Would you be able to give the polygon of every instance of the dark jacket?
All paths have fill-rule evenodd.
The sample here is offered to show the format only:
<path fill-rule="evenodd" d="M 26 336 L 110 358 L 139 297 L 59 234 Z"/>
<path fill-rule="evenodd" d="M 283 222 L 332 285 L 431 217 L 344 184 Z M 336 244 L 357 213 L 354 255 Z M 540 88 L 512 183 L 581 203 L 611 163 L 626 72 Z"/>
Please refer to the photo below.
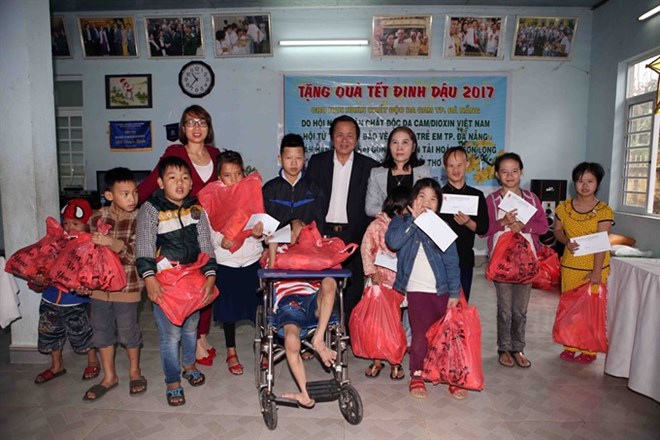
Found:
<path fill-rule="evenodd" d="M 137 233 L 136 267 L 139 275 L 143 278 L 154 275 L 157 271 L 156 262 L 156 256 L 164 256 L 170 261 L 182 264 L 189 264 L 196 261 L 201 252 L 207 253 L 210 257 L 209 263 L 202 267 L 202 272 L 207 276 L 215 275 L 216 264 L 211 240 L 209 223 L 206 213 L 195 197 L 188 197 L 180 207 L 166 199 L 163 192 L 160 188 L 140 209 L 138 214 Z"/>
<path fill-rule="evenodd" d="M 265 211 L 280 222 L 280 228 L 295 218 L 307 224 L 315 220 L 319 231 L 323 231 L 327 209 L 327 205 L 324 194 L 320 187 L 306 176 L 304 170 L 302 176 L 293 187 L 282 175 L 281 169 L 279 175 L 262 186 Z"/>

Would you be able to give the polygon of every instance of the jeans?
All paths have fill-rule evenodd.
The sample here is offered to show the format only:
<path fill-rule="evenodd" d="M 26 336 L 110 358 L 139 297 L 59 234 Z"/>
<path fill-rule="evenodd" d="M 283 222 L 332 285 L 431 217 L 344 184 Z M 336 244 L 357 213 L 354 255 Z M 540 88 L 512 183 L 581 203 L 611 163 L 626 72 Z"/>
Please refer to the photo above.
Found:
<path fill-rule="evenodd" d="M 523 352 L 525 345 L 526 315 L 531 292 L 531 284 L 513 284 L 494 282 L 497 296 L 497 342 L 499 351 L 516 352 Z"/>
<path fill-rule="evenodd" d="M 187 317 L 181 326 L 177 326 L 171 323 L 160 307 L 154 303 L 153 308 L 154 319 L 159 332 L 160 346 L 160 353 L 162 366 L 165 377 L 165 383 L 169 385 L 180 381 L 181 367 L 181 361 L 179 353 L 179 344 L 181 346 L 183 366 L 193 366 L 195 362 L 197 334 L 197 328 L 199 320 L 199 310 Z"/>

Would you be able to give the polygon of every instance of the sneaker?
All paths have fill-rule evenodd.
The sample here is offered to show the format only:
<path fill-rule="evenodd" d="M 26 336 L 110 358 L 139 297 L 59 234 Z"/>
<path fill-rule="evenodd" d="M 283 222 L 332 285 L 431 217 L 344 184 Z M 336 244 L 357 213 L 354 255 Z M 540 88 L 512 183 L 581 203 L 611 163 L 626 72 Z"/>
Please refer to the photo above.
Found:
<path fill-rule="evenodd" d="M 560 357 L 562 360 L 571 362 L 575 361 L 575 356 L 574 358 L 575 352 L 567 350 L 564 350 L 560 355 Z"/>

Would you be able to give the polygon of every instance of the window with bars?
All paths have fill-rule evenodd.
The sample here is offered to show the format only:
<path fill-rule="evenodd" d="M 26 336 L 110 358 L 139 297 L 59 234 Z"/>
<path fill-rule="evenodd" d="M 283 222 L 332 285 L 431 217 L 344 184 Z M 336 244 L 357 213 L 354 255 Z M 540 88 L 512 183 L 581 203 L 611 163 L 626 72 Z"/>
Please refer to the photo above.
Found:
<path fill-rule="evenodd" d="M 55 93 L 56 117 L 58 168 L 60 190 L 73 187 L 85 187 L 85 158 L 83 142 L 83 128 L 82 81 L 76 78 L 57 79 L 54 89 Z"/>
<path fill-rule="evenodd" d="M 625 155 L 624 153 L 622 207 L 625 211 L 648 214 L 660 214 L 660 163 L 658 155 L 660 116 L 656 111 L 656 90 L 658 83 L 658 74 L 645 67 L 656 57 L 629 65 L 627 78 Z"/>

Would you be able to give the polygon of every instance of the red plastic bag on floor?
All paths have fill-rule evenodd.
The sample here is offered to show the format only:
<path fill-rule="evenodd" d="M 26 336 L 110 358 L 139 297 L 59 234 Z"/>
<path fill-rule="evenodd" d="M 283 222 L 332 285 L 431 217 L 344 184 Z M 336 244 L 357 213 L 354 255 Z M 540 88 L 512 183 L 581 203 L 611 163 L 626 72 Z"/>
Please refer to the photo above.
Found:
<path fill-rule="evenodd" d="M 202 286 L 206 280 L 206 276 L 202 273 L 201 268 L 208 263 L 210 256 L 205 253 L 200 253 L 196 261 L 188 265 L 179 265 L 175 266 L 171 269 L 160 271 L 156 274 L 156 278 L 164 290 L 158 304 L 171 322 L 178 326 L 182 325 L 186 318 L 196 311 L 203 307 L 202 302 L 204 295 L 201 291 Z M 215 300 L 219 295 L 219 290 L 214 286 L 212 300 Z"/>
<path fill-rule="evenodd" d="M 538 260 L 529 242 L 519 233 L 515 233 L 508 231 L 500 236 L 496 244 L 485 273 L 487 279 L 504 283 L 529 284 L 538 273 L 539 269 Z"/>
<path fill-rule="evenodd" d="M 481 354 L 481 325 L 479 315 L 476 307 L 467 305 L 463 296 L 461 294 L 461 301 L 457 307 L 448 308 L 445 316 L 430 327 L 426 334 L 428 345 L 428 350 L 424 361 L 423 378 L 435 384 L 442 383 L 461 387 L 467 389 L 481 391 L 484 386 L 484 381 Z"/>
<path fill-rule="evenodd" d="M 254 172 L 233 185 L 228 186 L 219 180 L 207 184 L 197 195 L 198 199 L 206 211 L 213 229 L 222 233 L 224 237 L 234 242 L 234 246 L 228 250 L 233 253 L 241 247 L 245 239 L 251 235 L 251 230 L 243 231 L 253 213 L 265 213 L 262 190 L 262 178 L 258 172 Z"/>
<path fill-rule="evenodd" d="M 366 287 L 362 298 L 353 310 L 350 317 L 349 326 L 351 338 L 351 345 L 355 356 L 371 359 L 384 359 L 393 364 L 400 364 L 405 354 L 407 344 L 405 332 L 402 325 L 400 306 L 404 298 L 401 294 L 392 289 L 379 285 L 371 285 Z"/>
<path fill-rule="evenodd" d="M 592 292 L 591 283 L 587 283 L 572 290 L 562 293 L 557 310 L 552 334 L 555 342 L 567 346 L 592 351 L 607 353 L 608 345 L 606 330 L 607 288 L 605 284 L 598 286 L 598 291 Z"/>
<path fill-rule="evenodd" d="M 548 246 L 542 246 L 537 255 L 539 266 L 539 271 L 532 281 L 532 287 L 539 289 L 552 291 L 560 284 L 561 266 L 559 258 L 556 252 Z"/>
<path fill-rule="evenodd" d="M 75 290 L 82 287 L 93 290 L 101 290 L 110 292 L 123 290 L 127 283 L 126 273 L 117 254 L 105 246 L 93 243 L 92 234 L 85 232 L 77 232 L 62 250 L 57 258 L 51 265 L 47 273 L 47 277 L 54 286 L 67 291 Z M 96 231 L 106 235 L 112 227 L 103 223 L 99 220 Z"/>
<path fill-rule="evenodd" d="M 286 251 L 277 254 L 273 269 L 316 270 L 322 270 L 334 268 L 341 268 L 341 263 L 347 259 L 359 246 L 353 243 L 347 245 L 338 237 L 327 238 L 322 236 L 316 226 L 315 221 L 302 228 L 296 243 L 288 246 Z M 265 266 L 265 262 L 262 258 L 262 265 Z"/>
<path fill-rule="evenodd" d="M 45 275 L 48 270 L 63 248 L 67 245 L 69 238 L 58 221 L 51 217 L 46 218 L 46 235 L 37 242 L 16 251 L 6 262 L 5 271 L 19 277 L 31 280 L 37 275 Z"/>

